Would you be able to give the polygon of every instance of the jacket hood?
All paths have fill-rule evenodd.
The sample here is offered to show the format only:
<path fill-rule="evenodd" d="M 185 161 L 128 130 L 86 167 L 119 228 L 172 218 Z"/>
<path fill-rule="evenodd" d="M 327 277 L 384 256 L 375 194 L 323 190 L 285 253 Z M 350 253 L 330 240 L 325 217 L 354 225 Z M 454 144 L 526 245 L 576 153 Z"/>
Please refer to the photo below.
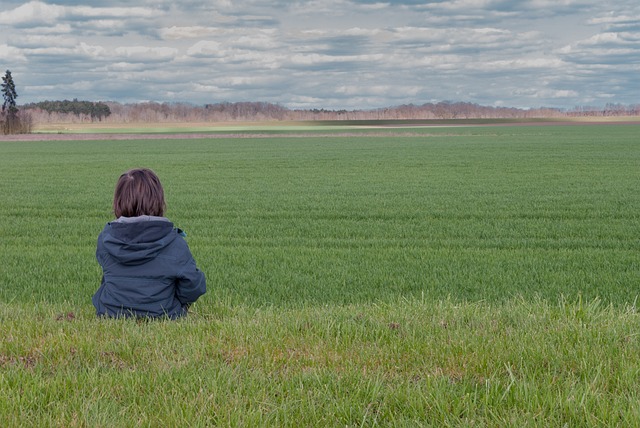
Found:
<path fill-rule="evenodd" d="M 143 218 L 138 221 L 116 221 L 108 223 L 103 231 L 102 242 L 106 251 L 119 262 L 126 265 L 139 265 L 155 258 L 160 251 L 169 245 L 177 238 L 178 234 L 174 229 L 173 223 L 163 218 Z"/>

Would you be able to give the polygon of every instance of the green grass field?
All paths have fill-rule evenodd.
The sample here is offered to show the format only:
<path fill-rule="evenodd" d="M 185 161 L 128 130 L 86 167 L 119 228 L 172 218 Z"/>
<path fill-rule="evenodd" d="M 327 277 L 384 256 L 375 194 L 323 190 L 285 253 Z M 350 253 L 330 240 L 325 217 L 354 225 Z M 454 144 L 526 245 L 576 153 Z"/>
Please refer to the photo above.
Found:
<path fill-rule="evenodd" d="M 0 142 L 0 396 L 0 426 L 538 426 L 638 426 L 640 419 L 640 371 L 637 300 L 640 293 L 640 127 L 631 125 L 526 126 L 384 129 L 378 135 L 364 134 L 245 138 Z M 154 168 L 164 184 L 170 218 L 188 233 L 187 239 L 200 268 L 206 273 L 209 289 L 188 319 L 177 322 L 96 321 L 90 300 L 101 276 L 94 254 L 96 236 L 109 220 L 113 185 L 122 171 L 139 166 Z"/>

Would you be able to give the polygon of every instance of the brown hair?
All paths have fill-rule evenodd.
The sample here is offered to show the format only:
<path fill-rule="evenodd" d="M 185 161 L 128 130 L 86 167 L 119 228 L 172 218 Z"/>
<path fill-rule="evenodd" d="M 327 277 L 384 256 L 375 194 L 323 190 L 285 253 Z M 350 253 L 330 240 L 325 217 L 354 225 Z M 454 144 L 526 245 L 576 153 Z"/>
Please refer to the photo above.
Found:
<path fill-rule="evenodd" d="M 144 168 L 138 168 L 127 171 L 121 175 L 116 185 L 113 203 L 113 208 L 116 219 L 122 216 L 129 217 L 135 217 L 143 215 L 158 216 L 163 216 L 166 208 L 163 189 L 159 179 L 152 170 Z"/>

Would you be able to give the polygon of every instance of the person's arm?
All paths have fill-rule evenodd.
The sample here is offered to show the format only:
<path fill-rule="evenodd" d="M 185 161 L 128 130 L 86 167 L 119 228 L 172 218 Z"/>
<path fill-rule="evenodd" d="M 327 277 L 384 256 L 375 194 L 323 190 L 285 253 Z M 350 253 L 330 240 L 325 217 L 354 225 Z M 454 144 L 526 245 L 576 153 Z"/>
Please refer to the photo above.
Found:
<path fill-rule="evenodd" d="M 206 293 L 206 281 L 204 273 L 197 268 L 195 261 L 188 250 L 188 258 L 176 280 L 176 296 L 183 306 L 188 306 L 197 300 L 202 295 Z"/>

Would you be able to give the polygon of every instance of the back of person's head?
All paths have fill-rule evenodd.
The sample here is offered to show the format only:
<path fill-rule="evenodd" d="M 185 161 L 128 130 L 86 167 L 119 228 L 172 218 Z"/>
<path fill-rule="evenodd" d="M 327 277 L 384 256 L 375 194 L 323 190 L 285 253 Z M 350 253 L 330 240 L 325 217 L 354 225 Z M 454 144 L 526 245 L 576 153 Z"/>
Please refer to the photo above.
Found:
<path fill-rule="evenodd" d="M 117 182 L 114 195 L 113 208 L 116 218 L 123 217 L 136 217 L 144 215 L 155 216 L 163 216 L 166 208 L 163 189 L 159 179 L 155 173 L 151 170 L 146 168 L 137 168 L 128 171 L 122 174 Z"/>

